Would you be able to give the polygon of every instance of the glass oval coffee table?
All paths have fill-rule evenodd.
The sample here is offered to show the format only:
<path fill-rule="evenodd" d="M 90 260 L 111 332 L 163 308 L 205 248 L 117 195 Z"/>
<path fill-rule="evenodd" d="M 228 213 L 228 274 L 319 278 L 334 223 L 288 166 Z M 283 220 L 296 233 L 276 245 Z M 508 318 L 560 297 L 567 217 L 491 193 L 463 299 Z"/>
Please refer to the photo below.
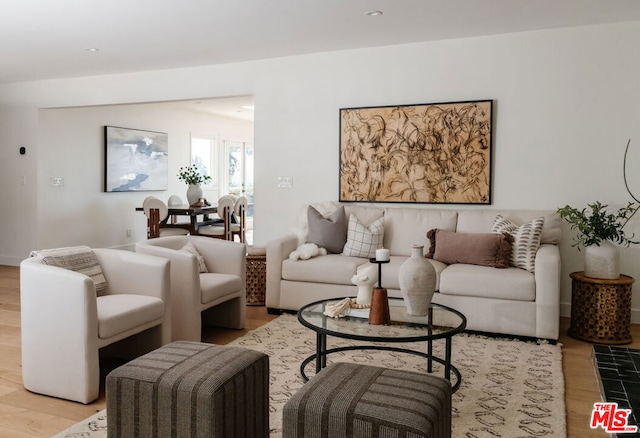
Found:
<path fill-rule="evenodd" d="M 463 331 L 466 327 L 466 317 L 458 311 L 442 305 L 431 303 L 427 316 L 412 316 L 407 314 L 403 299 L 389 297 L 389 306 L 391 319 L 390 323 L 383 325 L 372 325 L 368 323 L 368 309 L 352 309 L 350 315 L 340 318 L 332 318 L 324 315 L 327 304 L 342 300 L 339 298 L 314 302 L 303 307 L 298 311 L 297 318 L 301 324 L 316 332 L 316 353 L 306 358 L 300 366 L 300 372 L 305 381 L 309 380 L 304 370 L 310 362 L 315 360 L 316 373 L 326 366 L 327 356 L 333 353 L 352 350 L 383 350 L 413 354 L 427 359 L 427 372 L 432 373 L 434 361 L 444 366 L 444 377 L 451 381 L 451 374 L 455 374 L 456 380 L 452 385 L 452 391 L 456 391 L 461 383 L 461 373 L 451 362 L 452 339 L 454 335 Z M 396 344 L 401 343 L 426 342 L 426 352 L 389 345 L 361 345 L 327 348 L 327 335 L 347 339 L 371 342 Z M 433 340 L 444 339 L 445 343 L 444 358 L 435 356 L 433 350 Z"/>

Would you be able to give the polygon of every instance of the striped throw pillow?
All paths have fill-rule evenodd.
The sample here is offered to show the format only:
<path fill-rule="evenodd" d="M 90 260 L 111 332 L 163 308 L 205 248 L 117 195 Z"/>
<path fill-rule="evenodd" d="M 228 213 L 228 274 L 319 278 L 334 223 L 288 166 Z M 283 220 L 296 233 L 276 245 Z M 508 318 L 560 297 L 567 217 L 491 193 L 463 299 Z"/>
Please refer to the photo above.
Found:
<path fill-rule="evenodd" d="M 81 273 L 91 278 L 94 283 L 97 296 L 100 296 L 106 290 L 108 285 L 96 255 L 91 248 L 84 246 L 70 247 L 33 251 L 30 256 L 38 256 L 42 257 L 42 262 L 47 265 L 66 269 Z"/>
<path fill-rule="evenodd" d="M 510 220 L 498 214 L 494 221 L 491 232 L 496 233 L 501 233 L 506 232 L 512 235 L 514 239 L 511 258 L 511 265 L 528 271 L 533 273 L 535 269 L 535 259 L 537 251 L 540 245 L 542 230 L 544 223 L 544 217 L 539 217 L 521 225 L 517 225 Z"/>

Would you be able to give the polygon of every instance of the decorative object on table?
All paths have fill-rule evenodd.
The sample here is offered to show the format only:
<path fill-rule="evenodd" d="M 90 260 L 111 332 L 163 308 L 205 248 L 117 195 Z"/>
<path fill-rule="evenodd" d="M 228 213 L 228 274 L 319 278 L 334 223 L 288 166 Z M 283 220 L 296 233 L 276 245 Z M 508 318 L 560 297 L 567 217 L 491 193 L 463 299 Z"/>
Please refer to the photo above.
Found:
<path fill-rule="evenodd" d="M 633 240 L 634 235 L 628 236 L 625 232 L 624 227 L 640 208 L 640 201 L 630 190 L 626 176 L 626 165 L 627 155 L 630 143 L 630 138 L 625 149 L 623 164 L 623 177 L 626 190 L 635 203 L 630 201 L 626 206 L 612 212 L 607 210 L 608 205 L 604 205 L 597 201 L 588 205 L 590 212 L 585 207 L 581 210 L 567 205 L 557 210 L 561 217 L 571 224 L 571 229 L 577 230 L 578 234 L 574 238 L 573 246 L 580 250 L 580 246 L 585 246 L 584 267 L 584 275 L 591 278 L 608 279 L 616 279 L 620 277 L 619 260 L 619 251 L 613 242 L 626 247 L 640 242 Z"/>
<path fill-rule="evenodd" d="M 376 325 L 382 325 L 390 323 L 390 314 L 387 290 L 386 288 L 377 287 L 373 289 L 372 295 L 371 306 L 369 314 L 369 324 Z"/>
<path fill-rule="evenodd" d="M 620 276 L 619 261 L 619 251 L 613 242 L 627 247 L 632 244 L 636 244 L 640 242 L 632 240 L 634 236 L 627 236 L 624 230 L 625 226 L 637 211 L 639 207 L 630 202 L 615 212 L 607 211 L 608 206 L 597 201 L 588 205 L 589 211 L 585 208 L 579 210 L 568 205 L 557 210 L 560 216 L 570 224 L 572 229 L 578 230 L 578 234 L 574 238 L 575 243 L 571 246 L 579 248 L 585 246 L 584 267 L 584 273 L 587 277 L 605 279 L 616 279 Z"/>
<path fill-rule="evenodd" d="M 357 304 L 367 305 L 371 305 L 372 294 L 374 285 L 378 279 L 378 275 L 374 266 L 369 266 L 360 270 L 351 278 L 351 282 L 357 286 L 358 286 L 358 290 L 356 300 Z"/>
<path fill-rule="evenodd" d="M 476 101 L 340 109 L 340 188 L 339 201 L 397 202 L 491 204 L 492 122 L 492 100 Z"/>
<path fill-rule="evenodd" d="M 411 251 L 411 255 L 401 266 L 399 272 L 399 285 L 409 315 L 418 316 L 426 316 L 435 291 L 436 279 L 435 267 L 424 257 L 422 245 L 413 245 Z"/>
<path fill-rule="evenodd" d="M 339 318 L 350 315 L 352 309 L 365 309 L 370 307 L 370 305 L 358 304 L 355 299 L 351 298 L 345 298 L 339 301 L 328 303 L 323 314 L 332 318 Z"/>
<path fill-rule="evenodd" d="M 159 191 L 168 189 L 168 134 L 165 133 L 109 126 L 104 126 L 105 155 L 104 192 Z"/>
<path fill-rule="evenodd" d="M 178 179 L 189 185 L 186 195 L 188 203 L 191 206 L 197 203 L 203 195 L 201 186 L 201 183 L 205 183 L 212 179 L 211 177 L 205 174 L 200 172 L 195 164 L 190 166 L 179 168 Z"/>
<path fill-rule="evenodd" d="M 390 263 L 390 260 L 378 260 L 375 258 L 371 258 L 370 262 L 378 265 L 378 286 L 372 289 L 371 308 L 369 318 L 369 324 L 382 325 L 390 322 L 390 316 L 388 298 L 387 289 L 382 287 L 381 277 L 382 279 L 382 264 Z"/>

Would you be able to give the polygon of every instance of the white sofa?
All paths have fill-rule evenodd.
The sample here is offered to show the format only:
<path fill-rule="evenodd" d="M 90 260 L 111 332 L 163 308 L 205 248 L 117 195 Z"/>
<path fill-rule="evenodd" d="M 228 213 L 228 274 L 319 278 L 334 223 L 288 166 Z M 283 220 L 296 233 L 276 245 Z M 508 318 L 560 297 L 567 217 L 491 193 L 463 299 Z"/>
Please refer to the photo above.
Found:
<path fill-rule="evenodd" d="M 413 244 L 424 245 L 425 254 L 429 249 L 430 241 L 425 234 L 432 229 L 450 230 L 459 233 L 489 233 L 498 213 L 518 225 L 540 217 L 545 217 L 540 245 L 535 256 L 535 273 L 511 266 L 505 269 L 460 263 L 447 265 L 431 259 L 438 275 L 437 290 L 432 302 L 451 307 L 462 312 L 467 317 L 467 330 L 557 340 L 559 334 L 560 272 L 561 264 L 558 246 L 561 236 L 560 217 L 552 211 L 482 209 L 471 207 L 454 209 L 429 206 L 401 207 L 364 206 L 360 204 L 344 204 L 347 219 L 354 213 L 365 226 L 380 215 L 384 215 L 384 247 L 390 250 L 391 262 L 382 266 L 382 286 L 388 289 L 389 297 L 401 297 L 398 281 L 399 268 L 409 256 Z M 301 222 L 293 234 L 269 241 L 267 245 L 267 270 L 266 305 L 270 313 L 285 311 L 296 311 L 304 305 L 318 300 L 356 295 L 358 289 L 350 280 L 358 269 L 369 265 L 369 259 L 338 254 L 321 255 L 307 260 L 290 261 L 289 254 L 305 241 L 305 225 L 303 219 L 306 206 L 301 210 Z"/>

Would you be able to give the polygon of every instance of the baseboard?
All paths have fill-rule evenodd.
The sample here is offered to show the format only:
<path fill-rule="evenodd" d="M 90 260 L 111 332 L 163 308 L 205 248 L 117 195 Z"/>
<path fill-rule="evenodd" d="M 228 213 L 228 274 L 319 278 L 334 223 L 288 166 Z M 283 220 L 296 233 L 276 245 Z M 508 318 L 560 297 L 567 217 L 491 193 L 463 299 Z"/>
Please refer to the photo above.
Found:
<path fill-rule="evenodd" d="M 11 266 L 19 266 L 21 261 L 24 259 L 17 257 L 4 256 L 0 256 L 0 265 Z"/>

